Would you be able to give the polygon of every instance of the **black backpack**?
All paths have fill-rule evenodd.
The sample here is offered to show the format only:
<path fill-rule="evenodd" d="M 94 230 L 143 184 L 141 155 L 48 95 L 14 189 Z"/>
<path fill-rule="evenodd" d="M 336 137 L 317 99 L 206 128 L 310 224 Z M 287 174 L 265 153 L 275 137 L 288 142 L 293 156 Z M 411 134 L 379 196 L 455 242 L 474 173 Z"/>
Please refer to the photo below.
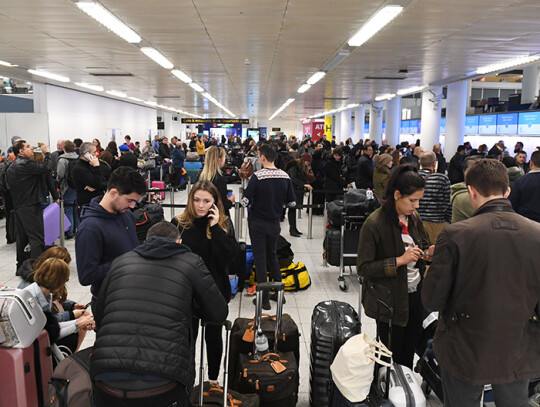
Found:
<path fill-rule="evenodd" d="M 66 181 L 69 188 L 76 189 L 76 183 L 74 177 L 74 168 L 76 164 L 77 160 L 75 159 L 71 159 L 63 158 L 68 161 L 67 170 L 65 176 Z"/>

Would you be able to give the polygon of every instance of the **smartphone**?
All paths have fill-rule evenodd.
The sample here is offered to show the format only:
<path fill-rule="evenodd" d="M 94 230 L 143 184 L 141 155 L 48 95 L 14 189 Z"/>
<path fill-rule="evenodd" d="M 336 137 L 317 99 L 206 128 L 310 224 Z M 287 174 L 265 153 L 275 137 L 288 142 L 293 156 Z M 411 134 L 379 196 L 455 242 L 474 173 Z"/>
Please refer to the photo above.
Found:
<path fill-rule="evenodd" d="M 88 152 L 84 154 L 84 158 L 85 158 L 89 161 L 93 158 L 91 154 L 91 153 Z"/>
<path fill-rule="evenodd" d="M 233 195 L 233 191 L 231 190 L 227 190 L 227 196 L 230 197 Z"/>
<path fill-rule="evenodd" d="M 91 304 L 92 303 L 87 303 L 84 307 L 84 309 L 87 309 Z"/>

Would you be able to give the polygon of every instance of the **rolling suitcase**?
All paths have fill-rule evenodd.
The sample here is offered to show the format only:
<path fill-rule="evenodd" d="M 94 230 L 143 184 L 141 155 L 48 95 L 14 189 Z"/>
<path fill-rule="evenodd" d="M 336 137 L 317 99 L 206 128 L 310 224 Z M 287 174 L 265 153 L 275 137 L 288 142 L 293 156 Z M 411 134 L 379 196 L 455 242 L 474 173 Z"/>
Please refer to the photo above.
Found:
<path fill-rule="evenodd" d="M 225 407 L 230 406 L 255 407 L 259 407 L 259 396 L 256 394 L 243 394 L 229 389 L 229 373 L 228 354 L 230 346 L 231 330 L 231 322 L 226 320 L 224 324 L 226 331 L 225 360 L 223 378 L 223 387 L 211 382 L 204 382 L 204 351 L 206 322 L 201 321 L 201 341 L 199 375 L 199 385 L 194 388 L 190 397 L 190 401 L 193 407 L 201 407 L 206 406 L 221 405 Z M 202 387 L 203 391 L 199 391 Z"/>
<path fill-rule="evenodd" d="M 50 346 L 48 333 L 43 329 L 32 344 L 26 348 L 10 348 L 0 347 L 0 406 L 19 407 L 40 407 L 44 406 L 48 383 L 52 375 L 52 354 Z"/>
<path fill-rule="evenodd" d="M 45 245 L 49 246 L 53 245 L 56 240 L 60 237 L 60 226 L 59 222 L 60 216 L 60 206 L 56 202 L 52 202 L 43 212 L 44 236 L 44 241 Z M 64 213 L 64 232 L 68 230 L 71 225 L 70 221 Z"/>
<path fill-rule="evenodd" d="M 260 407 L 294 407 L 298 399 L 299 375 L 298 365 L 293 352 L 281 352 L 277 350 L 281 335 L 281 323 L 283 300 L 283 283 L 262 283 L 257 286 L 257 310 L 253 351 L 252 355 L 240 354 L 238 363 L 239 373 L 236 379 L 237 390 L 243 393 L 257 393 L 260 398 Z M 262 332 L 261 326 L 262 310 L 262 298 L 264 289 L 275 289 L 278 293 L 278 303 L 274 337 L 273 352 L 270 353 L 269 340 Z"/>
<path fill-rule="evenodd" d="M 326 231 L 323 247 L 325 250 L 326 258 L 329 265 L 340 267 L 340 261 L 341 229 L 337 228 L 329 227 Z M 354 228 L 352 229 L 345 229 L 344 234 L 344 254 L 354 254 L 358 252 L 359 234 L 359 229 Z M 355 257 L 344 257 L 343 261 L 344 266 L 356 266 L 357 260 Z"/>
<path fill-rule="evenodd" d="M 394 363 L 392 366 L 385 369 L 380 369 L 378 373 L 378 383 L 381 389 L 392 404 L 396 407 L 425 407 L 427 403 L 424 393 L 412 370 L 405 366 Z M 391 351 L 392 321 L 393 309 L 380 299 L 376 302 L 388 310 L 390 315 L 389 322 L 388 347 Z"/>
<path fill-rule="evenodd" d="M 165 183 L 162 181 L 152 181 L 151 186 L 151 188 L 159 189 L 160 190 L 165 189 Z M 159 195 L 160 193 L 162 201 L 164 198 L 165 200 L 165 193 L 163 190 L 162 192 L 158 192 Z"/>
<path fill-rule="evenodd" d="M 330 366 L 341 346 L 351 337 L 360 333 L 361 326 L 358 315 L 352 306 L 346 303 L 337 301 L 325 301 L 316 305 L 313 311 L 311 322 L 310 382 L 310 406 L 330 406 L 334 389 L 331 375 Z"/>

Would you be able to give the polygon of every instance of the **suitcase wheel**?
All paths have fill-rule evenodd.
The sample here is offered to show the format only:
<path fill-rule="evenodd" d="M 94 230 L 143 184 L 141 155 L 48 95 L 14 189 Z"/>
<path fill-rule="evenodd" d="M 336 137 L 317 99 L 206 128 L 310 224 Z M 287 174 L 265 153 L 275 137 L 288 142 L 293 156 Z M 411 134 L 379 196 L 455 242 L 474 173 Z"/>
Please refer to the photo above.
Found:
<path fill-rule="evenodd" d="M 338 277 L 339 288 L 343 291 L 348 291 L 348 286 L 346 282 L 344 277 L 340 276 L 341 277 Z"/>

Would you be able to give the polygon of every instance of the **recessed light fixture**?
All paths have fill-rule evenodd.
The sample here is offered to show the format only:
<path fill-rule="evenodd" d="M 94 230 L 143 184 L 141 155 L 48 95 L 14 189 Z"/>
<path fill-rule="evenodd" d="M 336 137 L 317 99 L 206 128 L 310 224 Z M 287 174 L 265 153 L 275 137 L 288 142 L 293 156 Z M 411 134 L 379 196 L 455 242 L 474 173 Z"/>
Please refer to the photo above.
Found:
<path fill-rule="evenodd" d="M 79 8 L 88 15 L 126 41 L 130 43 L 141 43 L 141 37 L 134 31 L 100 4 L 96 2 L 83 1 L 75 3 Z"/>
<path fill-rule="evenodd" d="M 12 64 L 8 62 L 0 60 L 0 65 L 10 67 L 16 67 L 19 65 Z"/>
<path fill-rule="evenodd" d="M 185 83 L 188 84 L 192 82 L 192 79 L 186 74 L 182 71 L 177 69 L 173 70 L 170 72 L 176 77 Z"/>
<path fill-rule="evenodd" d="M 118 97 L 123 98 L 127 97 L 127 94 L 120 91 L 114 90 L 109 90 L 111 91 L 106 91 L 107 94 Z"/>
<path fill-rule="evenodd" d="M 306 91 L 310 89 L 311 85 L 309 84 L 304 84 L 296 91 L 301 94 L 306 92 Z"/>
<path fill-rule="evenodd" d="M 74 84 L 80 87 L 88 89 L 99 92 L 101 92 L 105 89 L 101 86 L 95 85 L 85 83 L 77 82 Z"/>
<path fill-rule="evenodd" d="M 189 83 L 189 86 L 193 88 L 195 91 L 200 92 L 204 92 L 204 88 L 203 88 L 198 84 L 194 82 L 190 82 L 192 83 Z"/>
<path fill-rule="evenodd" d="M 40 70 L 28 69 L 28 72 L 34 75 L 43 77 L 61 82 L 65 82 L 66 83 L 71 81 L 68 77 L 52 73 L 45 71 Z"/>
<path fill-rule="evenodd" d="M 372 16 L 362 26 L 348 41 L 348 45 L 357 47 L 360 46 L 366 42 L 389 23 L 403 11 L 403 7 L 398 5 L 388 5 L 378 11 Z"/>
<path fill-rule="evenodd" d="M 492 72 L 501 71 L 512 67 L 529 63 L 540 60 L 540 55 L 532 55 L 530 56 L 526 56 L 507 60 L 477 68 L 476 71 L 477 74 L 484 74 Z"/>
<path fill-rule="evenodd" d="M 318 71 L 309 78 L 306 82 L 309 85 L 313 85 L 323 78 L 326 74 L 326 72 L 320 71 Z"/>
<path fill-rule="evenodd" d="M 428 87 L 425 85 L 421 85 L 423 86 L 418 86 L 407 88 L 397 91 L 397 95 L 401 96 L 411 94 L 417 93 L 422 91 Z"/>
<path fill-rule="evenodd" d="M 167 69 L 172 69 L 175 65 L 172 63 L 164 56 L 158 51 L 156 49 L 149 47 L 143 47 L 139 49 L 144 53 L 144 54 L 164 68 Z"/>
<path fill-rule="evenodd" d="M 375 101 L 380 101 L 389 100 L 396 96 L 396 94 L 395 94 L 387 93 L 389 94 L 384 94 L 380 95 L 375 98 Z"/>

